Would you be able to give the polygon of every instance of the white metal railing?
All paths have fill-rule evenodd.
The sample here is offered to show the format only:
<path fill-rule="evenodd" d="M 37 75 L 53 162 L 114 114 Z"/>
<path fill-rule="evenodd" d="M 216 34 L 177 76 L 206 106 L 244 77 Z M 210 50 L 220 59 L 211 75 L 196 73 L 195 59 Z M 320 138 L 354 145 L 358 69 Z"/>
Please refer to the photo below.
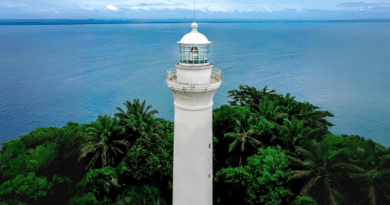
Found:
<path fill-rule="evenodd" d="M 176 80 L 177 76 L 174 74 L 176 73 L 171 72 L 173 71 L 169 69 L 167 71 L 167 79 L 169 80 L 173 80 L 175 78 Z"/>
<path fill-rule="evenodd" d="M 218 81 L 222 80 L 221 79 L 221 70 L 220 70 L 216 68 L 212 68 L 211 77 L 217 80 Z"/>
<path fill-rule="evenodd" d="M 221 70 L 220 70 L 216 68 L 212 68 L 211 74 L 211 78 L 213 78 L 217 80 L 218 81 L 222 80 L 221 79 Z M 177 77 L 176 75 L 172 70 L 168 69 L 167 72 L 167 79 L 171 81 L 172 80 L 176 79 Z"/>

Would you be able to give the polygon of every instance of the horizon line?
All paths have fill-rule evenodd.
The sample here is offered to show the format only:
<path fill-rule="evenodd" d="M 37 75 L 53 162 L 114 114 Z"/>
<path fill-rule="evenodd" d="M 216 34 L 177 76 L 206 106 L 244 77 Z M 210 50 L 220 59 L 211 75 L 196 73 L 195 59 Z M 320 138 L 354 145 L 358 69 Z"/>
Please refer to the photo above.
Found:
<path fill-rule="evenodd" d="M 183 17 L 185 18 L 50 18 L 46 19 L 38 18 L 32 18 L 28 19 L 22 18 L 19 19 L 15 18 L 0 18 L 0 20 L 183 20 L 183 19 L 190 20 L 374 20 L 378 19 L 385 20 L 390 20 L 390 16 L 389 18 L 382 18 L 378 17 L 372 18 L 365 18 L 345 19 L 323 19 L 325 18 L 319 19 L 298 19 L 282 18 L 266 19 L 262 19 L 242 18 L 220 18 L 216 19 L 206 18 L 201 19 L 187 18 Z"/>
<path fill-rule="evenodd" d="M 285 22 L 292 23 L 290 22 L 303 23 L 307 22 L 330 23 L 345 23 L 368 22 L 390 22 L 390 18 L 376 18 L 354 19 L 196 19 L 156 19 L 109 19 L 107 18 L 93 19 L 88 19 L 0 19 L 0 26 L 6 26 L 29 25 L 75 25 L 98 24 L 186 24 L 194 22 L 203 23 L 279 23 Z"/>

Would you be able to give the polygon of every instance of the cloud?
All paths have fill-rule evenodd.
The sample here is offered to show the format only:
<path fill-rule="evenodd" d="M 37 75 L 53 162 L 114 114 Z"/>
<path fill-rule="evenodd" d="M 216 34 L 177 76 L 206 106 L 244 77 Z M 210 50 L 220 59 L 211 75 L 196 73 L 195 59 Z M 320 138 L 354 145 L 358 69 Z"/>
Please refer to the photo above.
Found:
<path fill-rule="evenodd" d="M 116 12 L 117 8 L 116 7 L 112 5 L 108 5 L 106 8 L 110 10 L 115 10 Z"/>
<path fill-rule="evenodd" d="M 254 11 L 256 12 L 265 12 L 272 13 L 272 10 L 267 8 L 262 8 L 264 9 L 258 9 Z"/>
<path fill-rule="evenodd" d="M 140 3 L 142 4 L 138 4 L 138 6 L 166 6 L 171 5 L 173 4 L 161 3 L 156 3 L 152 4 L 144 3 Z"/>
<path fill-rule="evenodd" d="M 337 4 L 337 7 L 365 7 L 376 6 L 380 6 L 380 5 L 376 3 L 366 2 L 343 2 L 345 3 L 341 3 Z"/>
<path fill-rule="evenodd" d="M 81 2 L 74 0 L 61 1 L 55 0 L 33 0 L 38 3 L 31 4 L 31 0 L 14 0 L 15 3 L 10 0 L 5 0 L 5 2 L 0 0 L 0 13 L 7 13 L 7 17 L 20 18 L 120 18 L 177 18 L 181 19 L 186 18 L 193 18 L 193 11 L 194 7 L 193 2 L 186 2 L 180 1 L 176 2 L 160 1 L 149 2 L 139 1 L 128 1 L 121 0 L 116 2 L 115 5 L 107 5 L 108 2 L 100 0 L 86 0 Z M 292 4 L 285 0 L 277 0 L 278 2 L 285 1 L 287 4 L 276 4 L 266 1 L 260 4 L 253 4 L 235 1 L 228 3 L 221 3 L 218 1 L 199 3 L 196 4 L 196 19 L 212 18 L 216 19 L 223 18 L 273 19 L 283 18 L 302 19 L 334 19 L 357 18 L 365 18 L 381 16 L 388 18 L 390 10 L 390 3 L 372 2 L 368 2 L 371 0 L 356 0 L 359 2 L 352 2 L 355 0 L 339 0 L 335 4 L 330 3 L 326 4 L 333 6 L 330 8 L 307 9 L 304 5 L 296 4 Z M 357 12 L 354 17 L 351 16 L 352 12 Z"/>
<path fill-rule="evenodd" d="M 389 11 L 390 9 L 390 7 L 374 7 L 369 9 L 372 9 L 370 10 L 377 11 Z"/>
<path fill-rule="evenodd" d="M 285 9 L 282 11 L 289 12 L 296 12 L 299 10 L 295 9 L 285 8 L 287 9 Z"/>
<path fill-rule="evenodd" d="M 147 10 L 149 9 L 145 7 L 146 8 L 138 7 L 132 7 L 129 9 L 138 10 L 142 10 L 140 9 Z"/>
<path fill-rule="evenodd" d="M 340 10 L 351 11 L 385 11 L 389 9 L 390 8 L 388 4 L 382 3 L 364 2 L 343 2 L 345 3 L 341 3 L 337 4 L 336 9 L 337 10 L 342 9 Z"/>

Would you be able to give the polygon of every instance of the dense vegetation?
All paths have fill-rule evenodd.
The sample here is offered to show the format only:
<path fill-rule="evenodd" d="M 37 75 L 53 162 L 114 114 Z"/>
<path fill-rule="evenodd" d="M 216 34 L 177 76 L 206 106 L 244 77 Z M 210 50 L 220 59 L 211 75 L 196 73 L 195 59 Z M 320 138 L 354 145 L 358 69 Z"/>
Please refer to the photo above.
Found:
<path fill-rule="evenodd" d="M 390 205 L 390 149 L 359 136 L 335 135 L 328 131 L 328 127 L 335 126 L 324 118 L 334 116 L 330 112 L 316 110 L 320 108 L 306 102 L 297 102 L 289 93 L 285 96 L 277 94 L 275 90 L 267 92 L 267 87 L 259 91 L 252 87 L 239 85 L 239 89 L 227 92 L 234 101 L 213 110 L 213 168 L 214 172 L 213 203 L 221 205 L 231 204 L 300 205 L 368 205 Z M 124 110 L 118 107 L 114 116 L 102 115 L 88 125 L 69 122 L 62 128 L 52 127 L 46 128 L 40 127 L 27 134 L 3 143 L 0 152 L 0 205 L 45 204 L 67 204 L 76 205 L 102 204 L 163 205 L 172 204 L 173 160 L 173 122 L 154 117 L 158 110 L 149 110 L 151 106 L 145 107 L 145 101 L 134 100 L 133 102 L 126 101 Z"/>

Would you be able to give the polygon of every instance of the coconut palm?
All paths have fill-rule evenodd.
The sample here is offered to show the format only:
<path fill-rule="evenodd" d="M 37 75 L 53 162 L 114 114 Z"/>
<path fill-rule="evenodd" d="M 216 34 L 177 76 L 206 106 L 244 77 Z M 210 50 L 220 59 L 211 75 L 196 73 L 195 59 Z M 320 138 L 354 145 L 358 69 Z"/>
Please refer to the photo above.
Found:
<path fill-rule="evenodd" d="M 139 99 L 134 99 L 132 103 L 128 101 L 127 101 L 124 103 L 122 103 L 126 106 L 127 110 L 126 112 L 121 109 L 122 108 L 117 107 L 115 108 L 119 110 L 119 113 L 117 113 L 114 115 L 120 119 L 124 119 L 129 118 L 131 114 L 140 113 L 142 116 L 143 117 L 147 115 L 155 116 L 153 115 L 158 113 L 158 111 L 156 110 L 147 111 L 153 106 L 151 105 L 147 106 L 146 110 L 145 107 L 146 100 L 143 101 L 141 106 L 140 102 L 139 104 Z"/>
<path fill-rule="evenodd" d="M 386 150 L 382 145 L 376 145 L 375 148 L 376 159 L 367 164 L 364 169 L 357 173 L 348 173 L 349 178 L 354 181 L 359 182 L 359 186 L 363 184 L 366 185 L 360 188 L 367 197 L 368 197 L 370 205 L 375 205 L 390 204 L 390 171 L 389 167 L 390 161 L 390 153 L 383 155 Z M 360 161 L 364 161 L 363 160 L 368 157 L 363 154 L 365 153 L 364 149 L 359 149 L 359 152 L 354 152 L 354 156 L 360 157 Z"/>
<path fill-rule="evenodd" d="M 125 130 L 131 129 L 133 133 L 137 133 L 140 138 L 137 139 L 137 141 L 143 140 L 142 141 L 146 142 L 150 141 L 150 136 L 154 136 L 160 140 L 162 142 L 164 141 L 160 138 L 166 134 L 163 131 L 164 126 L 161 122 L 150 115 L 143 115 L 139 113 L 135 113 L 137 114 L 132 114 L 129 119 L 122 119 L 121 121 L 124 126 Z"/>
<path fill-rule="evenodd" d="M 276 99 L 279 95 L 275 94 L 276 91 L 274 90 L 267 92 L 267 86 L 266 86 L 260 91 L 259 91 L 254 87 L 250 87 L 247 85 L 244 86 L 240 84 L 239 86 L 239 90 L 236 90 L 228 91 L 228 97 L 231 97 L 235 100 L 227 102 L 232 106 L 236 105 L 243 106 L 252 107 L 258 105 L 262 99 L 266 96 L 272 100 Z"/>
<path fill-rule="evenodd" d="M 390 169 L 382 169 L 382 167 L 376 167 L 375 169 L 369 170 L 365 170 L 357 174 L 353 173 L 349 173 L 350 179 L 359 181 L 363 181 L 367 182 L 365 187 L 367 187 L 364 191 L 368 198 L 369 198 L 369 202 L 371 205 L 375 205 L 390 204 Z M 383 159 L 382 159 L 384 161 L 388 161 Z"/>
<path fill-rule="evenodd" d="M 274 136 L 275 134 L 274 130 L 276 129 L 275 124 L 270 122 L 262 116 L 258 116 L 254 122 L 258 121 L 256 122 L 258 123 L 254 123 L 253 127 L 252 125 L 252 130 L 254 130 L 257 135 L 262 136 L 269 135 Z"/>
<path fill-rule="evenodd" d="M 264 99 L 262 98 L 266 96 L 272 101 L 276 99 L 281 95 L 277 94 L 276 95 L 276 90 L 274 90 L 274 89 L 268 92 L 267 91 L 267 87 L 269 86 L 265 86 L 260 92 L 261 99 L 260 97 L 259 101 L 260 100 Z M 256 106 L 258 104 L 257 102 Z"/>
<path fill-rule="evenodd" d="M 121 109 L 122 108 L 116 107 L 116 109 L 120 111 L 119 112 L 114 114 L 114 116 L 118 118 L 120 120 L 119 123 L 122 127 L 122 133 L 126 136 L 124 137 L 129 137 L 134 136 L 134 131 L 137 130 L 142 130 L 141 125 L 144 126 L 144 124 L 140 122 L 136 122 L 133 120 L 141 120 L 145 122 L 146 121 L 150 121 L 149 116 L 155 116 L 153 115 L 159 112 L 156 110 L 151 110 L 149 113 L 149 109 L 153 106 L 151 105 L 147 106 L 145 110 L 145 105 L 146 101 L 144 100 L 141 106 L 140 102 L 139 104 L 139 99 L 134 99 L 133 103 L 127 101 L 123 104 L 126 106 L 126 112 Z M 162 121 L 160 120 L 156 120 L 160 122 Z"/>
<path fill-rule="evenodd" d="M 262 116 L 257 116 L 257 118 L 254 114 L 254 117 L 256 117 L 254 121 L 254 126 L 253 124 L 251 129 L 252 129 L 258 138 L 257 139 L 261 138 L 262 143 L 268 144 L 271 145 L 271 140 L 274 136 L 275 138 L 275 131 L 277 131 L 276 127 L 274 123 L 267 120 Z"/>
<path fill-rule="evenodd" d="M 331 113 L 327 111 L 320 111 L 316 110 L 321 108 L 320 107 L 314 106 L 308 102 L 303 103 L 299 101 L 296 107 L 299 111 L 299 113 L 293 114 L 296 117 L 301 120 L 305 121 L 304 125 L 309 127 L 313 129 L 320 128 L 327 130 L 328 126 L 330 127 L 335 125 L 323 118 L 328 117 L 333 117 L 335 116 Z"/>
<path fill-rule="evenodd" d="M 286 113 L 278 112 L 280 109 L 279 105 L 275 107 L 276 101 L 269 101 L 269 98 L 266 96 L 264 96 L 264 98 L 260 104 L 254 109 L 253 108 L 253 113 L 254 113 L 260 116 L 263 116 L 266 120 L 271 121 L 273 122 L 275 126 L 279 126 L 276 122 L 277 120 L 288 117 L 288 114 Z"/>
<path fill-rule="evenodd" d="M 228 151 L 229 152 L 230 152 L 235 148 L 237 144 L 241 143 L 241 152 L 240 157 L 239 166 L 241 166 L 242 156 L 245 150 L 245 144 L 247 141 L 253 146 L 257 148 L 256 145 L 262 144 L 263 143 L 249 136 L 255 132 L 251 127 L 254 119 L 252 115 L 250 115 L 249 119 L 246 118 L 246 114 L 242 114 L 239 119 L 239 120 L 235 119 L 236 123 L 235 132 L 233 132 L 227 133 L 223 136 L 228 137 L 236 138 L 236 140 L 228 146 L 230 147 Z"/>
<path fill-rule="evenodd" d="M 294 108 L 296 107 L 297 103 L 298 102 L 294 100 L 296 96 L 290 97 L 290 93 L 287 93 L 285 97 L 282 96 L 282 95 L 277 98 L 276 101 L 276 105 L 280 107 L 281 107 L 281 111 L 284 113 L 287 113 L 289 115 L 293 115 L 295 110 Z"/>
<path fill-rule="evenodd" d="M 288 93 L 287 93 L 285 97 L 281 96 L 279 96 L 276 100 L 280 101 L 279 102 L 279 105 L 282 106 L 287 106 L 294 103 L 295 101 L 296 103 L 295 98 L 295 96 L 291 97 L 289 96 L 292 94 Z"/>
<path fill-rule="evenodd" d="M 306 178 L 307 183 L 303 187 L 300 193 L 301 197 L 307 195 L 316 187 L 316 190 L 322 190 L 326 192 L 319 195 L 326 195 L 325 201 L 318 199 L 315 201 L 322 201 L 327 204 L 334 205 L 340 204 L 340 202 L 345 200 L 339 191 L 341 186 L 338 181 L 339 181 L 341 173 L 356 172 L 360 172 L 364 171 L 363 169 L 351 164 L 339 162 L 340 160 L 336 157 L 342 153 L 348 154 L 351 149 L 343 148 L 336 151 L 328 150 L 325 144 L 313 140 L 307 144 L 308 149 L 304 149 L 296 146 L 298 153 L 302 154 L 304 161 L 298 158 L 295 158 L 291 156 L 286 156 L 290 159 L 289 164 L 294 161 L 307 169 L 303 170 L 298 170 L 292 171 L 292 176 L 288 178 L 287 182 L 292 179 L 302 178 L 302 177 Z M 317 194 L 316 198 L 319 198 Z"/>
<path fill-rule="evenodd" d="M 301 144 L 306 142 L 310 140 L 318 138 L 321 135 L 317 135 L 320 131 L 320 129 L 315 129 L 313 130 L 307 127 L 303 129 L 304 120 L 300 121 L 294 116 L 292 116 L 292 121 L 288 120 L 289 119 L 284 119 L 284 126 L 281 126 L 277 127 L 279 134 L 274 136 L 271 140 L 272 141 L 279 139 L 278 140 L 282 141 L 282 142 L 287 149 L 286 151 L 290 153 L 290 154 L 294 154 L 295 147 L 297 146 L 301 146 Z M 291 152 L 289 151 L 292 150 Z"/>
<path fill-rule="evenodd" d="M 117 137 L 121 130 L 121 129 L 116 118 L 113 118 L 109 115 L 105 115 L 103 116 L 99 115 L 96 121 L 92 122 L 90 127 L 86 129 L 86 133 L 90 136 L 91 141 L 83 145 L 83 147 L 81 150 L 82 154 L 79 158 L 78 161 L 85 157 L 89 154 L 93 154 L 93 157 L 85 169 L 87 170 L 94 167 L 96 161 L 100 158 L 102 161 L 102 167 L 111 166 L 115 163 L 115 159 L 119 156 L 117 152 L 124 154 L 121 149 L 118 148 L 118 145 L 123 145 L 129 148 L 130 144 L 127 140 L 119 139 Z"/>

